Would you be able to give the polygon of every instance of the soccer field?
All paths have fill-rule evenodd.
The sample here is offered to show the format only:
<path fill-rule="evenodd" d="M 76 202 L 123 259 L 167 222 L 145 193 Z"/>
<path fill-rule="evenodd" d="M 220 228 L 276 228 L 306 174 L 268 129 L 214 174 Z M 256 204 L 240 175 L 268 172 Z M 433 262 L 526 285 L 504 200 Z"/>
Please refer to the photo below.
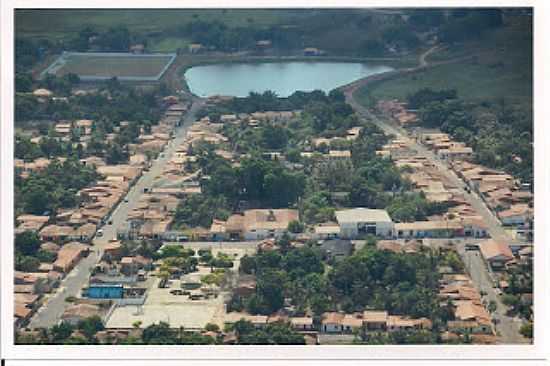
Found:
<path fill-rule="evenodd" d="M 76 74 L 84 81 L 92 81 L 105 80 L 116 76 L 119 80 L 134 81 L 155 81 L 159 80 L 175 58 L 175 54 L 151 54 L 137 55 L 125 53 L 73 53 L 65 52 L 44 71 L 42 75 L 49 74 L 60 76 L 70 73 Z"/>

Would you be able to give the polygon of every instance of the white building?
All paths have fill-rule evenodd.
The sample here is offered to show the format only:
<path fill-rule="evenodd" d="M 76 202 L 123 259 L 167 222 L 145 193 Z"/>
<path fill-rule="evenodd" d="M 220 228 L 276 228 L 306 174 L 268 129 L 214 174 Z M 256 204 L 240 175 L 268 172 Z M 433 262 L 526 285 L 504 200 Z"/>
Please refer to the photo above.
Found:
<path fill-rule="evenodd" d="M 353 208 L 355 209 L 342 210 L 335 213 L 337 221 L 340 227 L 340 237 L 346 239 L 352 239 L 369 234 L 384 238 L 390 238 L 393 236 L 394 224 L 386 210 L 361 208 Z"/>

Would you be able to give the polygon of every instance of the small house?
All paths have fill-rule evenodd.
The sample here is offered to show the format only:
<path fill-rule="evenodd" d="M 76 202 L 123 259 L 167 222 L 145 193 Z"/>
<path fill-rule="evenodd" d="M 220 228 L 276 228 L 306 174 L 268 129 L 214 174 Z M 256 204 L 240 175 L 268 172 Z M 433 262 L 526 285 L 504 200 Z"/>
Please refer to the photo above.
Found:
<path fill-rule="evenodd" d="M 323 313 L 321 323 L 322 331 L 326 333 L 341 333 L 343 330 L 343 326 L 344 314 L 336 312 L 327 312 Z"/>

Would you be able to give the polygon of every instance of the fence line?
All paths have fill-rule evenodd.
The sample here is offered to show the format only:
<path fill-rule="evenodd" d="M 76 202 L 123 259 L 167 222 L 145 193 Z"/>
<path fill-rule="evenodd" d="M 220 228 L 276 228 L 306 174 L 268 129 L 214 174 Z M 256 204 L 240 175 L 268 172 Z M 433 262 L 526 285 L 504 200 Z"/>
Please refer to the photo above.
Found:
<path fill-rule="evenodd" d="M 63 51 L 63 53 L 49 66 L 40 74 L 40 78 L 44 77 L 48 74 L 55 74 L 59 69 L 65 65 L 70 56 L 113 57 L 127 58 L 129 57 L 138 59 L 141 58 L 148 58 L 169 57 L 169 58 L 165 65 L 157 75 L 153 76 L 117 76 L 117 79 L 121 81 L 159 81 L 170 66 L 172 65 L 176 58 L 176 53 L 167 53 L 139 54 L 115 52 L 111 53 L 105 52 L 75 52 Z M 78 75 L 81 81 L 102 81 L 111 79 L 113 77 L 111 76 Z"/>

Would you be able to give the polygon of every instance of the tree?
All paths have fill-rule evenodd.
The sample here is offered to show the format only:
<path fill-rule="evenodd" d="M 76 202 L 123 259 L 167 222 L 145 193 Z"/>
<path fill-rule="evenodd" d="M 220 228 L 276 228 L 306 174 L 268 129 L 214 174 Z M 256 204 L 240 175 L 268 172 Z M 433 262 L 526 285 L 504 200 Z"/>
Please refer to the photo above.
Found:
<path fill-rule="evenodd" d="M 128 51 L 130 44 L 130 34 L 127 28 L 122 26 L 118 27 L 109 29 L 109 31 L 102 34 L 98 42 L 105 50 L 118 51 Z"/>
<path fill-rule="evenodd" d="M 486 30 L 488 29 L 502 26 L 503 22 L 501 9 L 481 9 L 474 12 L 467 10 L 454 11 L 455 16 L 448 22 L 441 27 L 439 36 L 442 41 L 451 43 L 464 41 L 478 37 Z"/>
<path fill-rule="evenodd" d="M 287 254 L 291 247 L 292 247 L 290 235 L 286 232 L 277 240 L 276 244 L 280 249 L 280 250 L 283 255 Z"/>
<path fill-rule="evenodd" d="M 362 43 L 360 47 L 361 53 L 361 54 L 366 56 L 375 57 L 384 55 L 385 51 L 385 48 L 384 43 L 374 39 L 368 39 Z"/>
<path fill-rule="evenodd" d="M 237 336 L 238 344 L 277 344 L 281 345 L 286 344 L 305 344 L 305 340 L 303 336 L 292 329 L 290 325 L 286 324 L 278 323 L 269 324 L 265 329 L 256 329 L 251 322 L 241 319 L 234 324 L 233 328 Z"/>
<path fill-rule="evenodd" d="M 207 325 L 206 323 L 205 330 L 208 331 L 215 332 L 219 332 L 220 330 L 218 325 L 216 324 L 208 323 Z"/>
<path fill-rule="evenodd" d="M 214 258 L 211 251 L 209 250 L 199 250 L 199 257 L 200 255 L 199 261 L 202 263 L 206 264 L 210 264 L 210 263 Z"/>
<path fill-rule="evenodd" d="M 41 241 L 40 240 L 37 233 L 32 231 L 25 231 L 21 233 L 15 235 L 15 247 L 16 251 L 24 255 L 31 256 L 36 255 L 36 254 L 40 248 Z"/>
<path fill-rule="evenodd" d="M 50 330 L 50 332 L 52 336 L 53 343 L 58 344 L 62 342 L 70 336 L 74 330 L 74 326 L 66 322 L 61 322 L 60 324 L 56 325 L 53 326 Z"/>
<path fill-rule="evenodd" d="M 170 277 L 170 272 L 166 271 L 162 270 L 164 271 L 160 271 L 158 275 L 160 279 L 164 282 L 166 282 Z"/>
<path fill-rule="evenodd" d="M 353 177 L 352 185 L 349 197 L 351 205 L 354 206 L 376 208 L 380 208 L 384 206 L 383 198 L 378 187 L 374 184 L 366 179 L 359 177 Z"/>
<path fill-rule="evenodd" d="M 26 211 L 32 214 L 41 214 L 45 212 L 53 201 L 50 198 L 52 194 L 48 194 L 44 188 L 39 186 L 29 186 L 24 194 L 22 200 Z"/>
<path fill-rule="evenodd" d="M 309 223 L 324 222 L 332 220 L 334 216 L 334 208 L 330 204 L 330 194 L 326 191 L 316 191 L 302 200 L 300 207 L 300 215 L 305 222 Z"/>
<path fill-rule="evenodd" d="M 239 269 L 242 272 L 246 274 L 253 274 L 256 268 L 256 262 L 254 257 L 249 256 L 246 254 L 242 257 L 241 257 Z"/>
<path fill-rule="evenodd" d="M 16 73 L 15 78 L 15 88 L 16 92 L 30 92 L 32 88 L 32 75 L 28 73 Z"/>
<path fill-rule="evenodd" d="M 328 297 L 320 294 L 316 294 L 318 295 L 315 295 L 311 298 L 310 303 L 311 309 L 316 316 L 322 316 L 320 315 L 329 310 L 330 304 Z"/>
<path fill-rule="evenodd" d="M 283 149 L 286 145 L 288 141 L 288 131 L 283 127 L 269 124 L 264 127 L 261 130 L 262 141 L 264 146 L 269 149 Z"/>
<path fill-rule="evenodd" d="M 105 154 L 105 158 L 107 163 L 113 165 L 120 164 L 128 162 L 129 154 L 128 150 L 124 148 L 117 144 L 109 145 Z"/>
<path fill-rule="evenodd" d="M 528 323 L 523 324 L 520 329 L 520 334 L 527 338 L 533 338 L 533 324 L 532 322 L 528 322 Z"/>
<path fill-rule="evenodd" d="M 165 245 L 162 249 L 160 253 L 161 258 L 178 257 L 182 257 L 186 256 L 186 253 L 181 246 L 177 245 Z"/>
<path fill-rule="evenodd" d="M 66 339 L 63 343 L 65 345 L 83 345 L 90 344 L 88 340 L 82 337 L 76 336 L 70 336 L 70 337 Z"/>
<path fill-rule="evenodd" d="M 213 219 L 219 219 L 226 220 L 229 216 L 228 203 L 226 198 L 222 195 L 213 197 L 209 197 L 208 195 L 191 195 L 178 206 L 175 215 L 175 221 L 177 222 L 186 224 L 192 227 L 198 226 L 205 227 L 209 227 L 212 223 Z"/>
<path fill-rule="evenodd" d="M 162 321 L 157 324 L 153 324 L 149 326 L 144 329 L 142 335 L 142 339 L 145 344 L 170 345 L 177 344 L 176 336 L 173 331 L 170 327 L 168 323 Z"/>
<path fill-rule="evenodd" d="M 412 13 L 409 18 L 409 23 L 416 27 L 420 30 L 428 30 L 433 27 L 437 27 L 443 24 L 445 20 L 445 16 L 444 12 L 438 9 L 414 9 Z"/>
<path fill-rule="evenodd" d="M 288 231 L 292 233 L 299 233 L 303 232 L 304 228 L 304 225 L 297 220 L 293 220 L 289 222 L 288 227 Z"/>
<path fill-rule="evenodd" d="M 250 310 L 256 310 L 253 312 L 258 312 L 264 314 L 272 314 L 283 307 L 284 299 L 283 291 L 284 287 L 284 276 L 278 271 L 269 269 L 261 272 L 263 273 L 257 278 L 257 296 L 258 304 L 257 308 Z"/>
<path fill-rule="evenodd" d="M 40 265 L 40 261 L 36 258 L 31 256 L 17 256 L 16 259 L 16 269 L 21 271 L 28 272 L 36 272 L 38 269 Z"/>
<path fill-rule="evenodd" d="M 214 165 L 213 160 L 209 157 L 207 158 L 210 162 L 209 170 L 211 170 L 210 174 L 211 178 L 206 184 L 206 193 L 212 196 L 224 196 L 229 203 L 233 203 L 237 202 L 240 191 L 239 187 L 239 179 L 237 171 L 230 166 L 229 164 L 222 160 L 216 159 L 215 161 L 219 162 L 218 164 Z"/>
<path fill-rule="evenodd" d="M 297 278 L 309 273 L 324 273 L 324 267 L 321 259 L 321 255 L 319 251 L 310 247 L 305 247 L 296 248 L 288 252 L 283 259 L 283 267 L 291 277 Z"/>
<path fill-rule="evenodd" d="M 80 321 L 77 326 L 78 330 L 79 328 L 88 339 L 92 339 L 96 333 L 104 329 L 103 322 L 99 316 L 95 315 L 95 316 L 90 317 Z"/>
<path fill-rule="evenodd" d="M 15 157 L 21 159 L 29 160 L 33 160 L 41 156 L 42 153 L 38 145 L 30 141 L 30 139 L 25 137 L 20 137 L 16 136 L 15 147 Z"/>
<path fill-rule="evenodd" d="M 502 302 L 503 304 L 512 308 L 516 308 L 518 307 L 520 303 L 520 299 L 519 296 L 514 295 L 510 294 L 504 294 L 502 297 Z"/>
<path fill-rule="evenodd" d="M 420 41 L 416 35 L 416 34 L 410 31 L 409 27 L 402 25 L 389 25 L 382 33 L 382 40 L 389 44 L 393 44 L 401 48 L 410 49 L 414 49 L 419 45 Z"/>
<path fill-rule="evenodd" d="M 457 93 L 456 89 L 448 89 L 436 91 L 429 88 L 422 88 L 416 92 L 407 96 L 408 103 L 410 108 L 418 109 L 422 107 L 431 102 L 442 102 L 446 100 L 453 99 L 457 99 Z"/>

